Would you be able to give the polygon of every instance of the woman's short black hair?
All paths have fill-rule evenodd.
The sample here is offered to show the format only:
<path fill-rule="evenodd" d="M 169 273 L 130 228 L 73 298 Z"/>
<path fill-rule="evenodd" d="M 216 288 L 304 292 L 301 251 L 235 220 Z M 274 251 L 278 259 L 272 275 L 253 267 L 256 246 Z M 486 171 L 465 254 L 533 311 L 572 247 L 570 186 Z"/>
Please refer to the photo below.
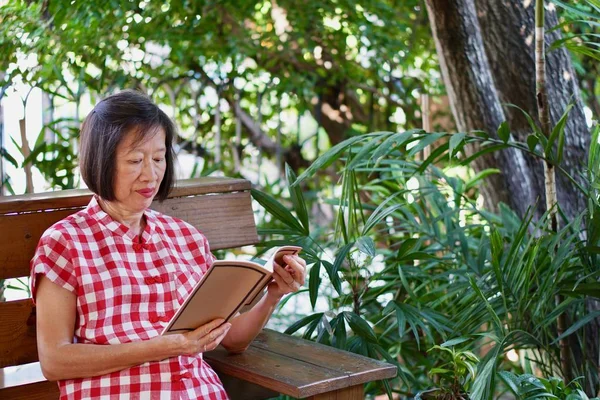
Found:
<path fill-rule="evenodd" d="M 135 143 L 148 140 L 162 128 L 166 136 L 166 166 L 165 173 L 157 194 L 157 199 L 161 201 L 166 199 L 174 184 L 175 178 L 173 141 L 176 133 L 175 126 L 168 116 L 144 94 L 131 90 L 125 90 L 118 93 L 111 95 L 100 101 L 86 118 L 82 125 L 80 139 L 80 170 L 82 178 L 91 191 L 108 201 L 115 200 L 114 185 L 116 166 L 116 148 L 128 133 L 134 131 L 138 134 Z"/>

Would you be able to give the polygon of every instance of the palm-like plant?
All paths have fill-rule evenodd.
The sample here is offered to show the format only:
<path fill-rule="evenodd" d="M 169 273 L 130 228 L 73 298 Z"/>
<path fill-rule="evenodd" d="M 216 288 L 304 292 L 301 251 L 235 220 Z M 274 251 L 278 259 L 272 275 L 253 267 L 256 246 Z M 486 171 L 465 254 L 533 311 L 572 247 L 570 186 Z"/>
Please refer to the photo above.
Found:
<path fill-rule="evenodd" d="M 427 349 L 448 339 L 458 338 L 482 357 L 469 395 L 473 398 L 490 398 L 497 389 L 497 371 L 512 367 L 503 356 L 510 349 L 529 349 L 534 356 L 537 368 L 549 377 L 560 368 L 557 340 L 564 338 L 577 341 L 585 348 L 583 330 L 579 329 L 596 317 L 584 307 L 586 298 L 600 292 L 597 257 L 598 223 L 598 202 L 593 190 L 582 188 L 590 197 L 590 210 L 557 232 L 550 231 L 546 218 L 534 222 L 530 214 L 522 220 L 505 207 L 496 215 L 477 208 L 473 198 L 477 183 L 488 171 L 469 180 L 450 176 L 434 166 L 453 158 L 464 144 L 476 141 L 484 143 L 480 153 L 510 146 L 545 157 L 526 145 L 484 136 L 433 134 L 413 131 L 401 133 L 378 133 L 352 138 L 331 149 L 298 179 L 288 173 L 293 208 L 298 216 L 305 214 L 299 184 L 314 172 L 338 160 L 345 161 L 341 176 L 341 197 L 331 201 L 336 204 L 335 235 L 318 239 L 301 218 L 301 223 L 279 203 L 255 196 L 270 212 L 287 225 L 284 230 L 270 231 L 304 245 L 312 265 L 308 289 L 314 303 L 326 277 L 335 291 L 330 301 L 332 311 L 307 315 L 289 327 L 288 332 L 303 330 L 304 336 L 373 357 L 384 358 L 399 365 L 401 381 L 388 384 L 388 389 L 411 394 L 435 385 L 427 376 L 427 371 L 443 364 L 443 357 L 425 353 Z M 592 360 L 576 354 L 577 371 L 594 387 L 598 384 Z M 423 163 L 415 163 L 410 157 L 425 146 L 446 137 Z M 598 144 L 591 148 L 589 182 L 597 182 Z M 559 338 L 555 318 L 562 313 L 573 323 Z M 333 259 L 326 258 L 321 248 L 338 248 Z M 566 299 L 557 306 L 554 300 L 558 293 Z M 427 167 L 429 180 L 423 178 Z"/>

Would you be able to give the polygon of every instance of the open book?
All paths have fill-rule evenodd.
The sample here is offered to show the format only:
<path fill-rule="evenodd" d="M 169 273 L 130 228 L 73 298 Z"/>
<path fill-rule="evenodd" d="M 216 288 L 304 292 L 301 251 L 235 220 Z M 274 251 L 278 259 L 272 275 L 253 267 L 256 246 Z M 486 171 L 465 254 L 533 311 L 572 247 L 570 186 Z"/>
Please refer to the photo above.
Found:
<path fill-rule="evenodd" d="M 283 255 L 294 255 L 299 253 L 302 248 L 295 246 L 283 246 L 278 248 L 264 266 L 252 261 L 234 260 L 216 260 L 198 283 L 173 317 L 162 333 L 163 335 L 191 331 L 217 318 L 222 318 L 227 322 L 245 306 L 250 307 L 261 297 L 264 289 L 272 280 L 273 266 L 273 260 L 283 267 L 287 264 L 283 261 Z"/>

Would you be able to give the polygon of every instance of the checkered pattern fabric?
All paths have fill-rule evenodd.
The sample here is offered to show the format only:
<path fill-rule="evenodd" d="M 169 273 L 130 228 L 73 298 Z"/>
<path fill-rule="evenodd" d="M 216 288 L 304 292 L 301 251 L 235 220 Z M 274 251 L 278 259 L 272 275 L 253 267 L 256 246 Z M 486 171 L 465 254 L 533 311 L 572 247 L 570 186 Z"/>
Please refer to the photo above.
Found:
<path fill-rule="evenodd" d="M 147 340 L 159 334 L 191 290 L 214 260 L 205 237 L 196 229 L 183 221 L 149 210 L 145 214 L 147 223 L 141 239 L 102 210 L 95 196 L 86 208 L 57 223 L 45 232 L 39 243 L 31 263 L 31 285 L 34 300 L 37 274 L 44 274 L 49 280 L 77 295 L 77 315 L 74 342 L 103 345 Z M 120 371 L 97 377 L 59 381 L 61 399 L 228 399 L 217 375 L 203 359 L 201 353 L 196 356 L 180 356 L 156 362 L 149 362 Z"/>

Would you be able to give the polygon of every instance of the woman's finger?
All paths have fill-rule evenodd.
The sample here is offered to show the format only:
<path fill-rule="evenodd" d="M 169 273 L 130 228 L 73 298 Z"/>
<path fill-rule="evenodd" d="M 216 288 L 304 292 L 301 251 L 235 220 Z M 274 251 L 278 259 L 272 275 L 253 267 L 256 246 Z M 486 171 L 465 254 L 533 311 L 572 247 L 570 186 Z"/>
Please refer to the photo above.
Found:
<path fill-rule="evenodd" d="M 288 272 L 292 275 L 294 280 L 295 280 L 301 285 L 305 284 L 305 275 L 306 275 L 304 266 L 298 262 L 296 258 L 291 258 L 286 262 L 288 262 L 288 266 L 293 270 Z"/>
<path fill-rule="evenodd" d="M 275 264 L 274 275 L 279 275 L 287 285 L 291 285 L 294 280 L 294 277 L 288 271 L 277 264 Z"/>
<path fill-rule="evenodd" d="M 211 321 L 208 323 L 201 326 L 195 330 L 190 332 L 187 334 L 191 339 L 198 340 L 208 335 L 215 329 L 222 325 L 225 319 L 220 318 Z"/>
<path fill-rule="evenodd" d="M 277 274 L 273 274 L 273 278 L 274 280 L 277 284 L 279 289 L 282 293 L 283 294 L 289 293 L 291 289 L 288 283 L 285 282 L 283 278 L 279 275 Z"/>
<path fill-rule="evenodd" d="M 201 352 L 211 351 L 217 348 L 218 346 L 226 336 L 228 334 L 229 328 L 228 328 L 218 336 L 215 339 L 204 344 L 201 350 Z"/>

